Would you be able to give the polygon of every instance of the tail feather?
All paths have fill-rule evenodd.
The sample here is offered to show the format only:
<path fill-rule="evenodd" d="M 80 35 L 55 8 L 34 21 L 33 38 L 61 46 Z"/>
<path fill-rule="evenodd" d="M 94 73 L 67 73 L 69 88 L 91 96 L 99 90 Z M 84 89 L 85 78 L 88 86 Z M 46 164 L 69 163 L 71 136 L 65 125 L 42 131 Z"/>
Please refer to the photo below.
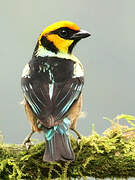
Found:
<path fill-rule="evenodd" d="M 70 120 L 67 118 L 65 118 L 60 124 L 51 128 L 43 128 L 44 136 L 45 134 L 46 145 L 45 154 L 44 152 L 43 160 L 48 162 L 53 161 L 63 160 L 62 161 L 74 160 L 75 156 L 71 146 L 70 140 L 68 135 L 69 135 Z"/>
<path fill-rule="evenodd" d="M 43 157 L 43 161 L 48 161 L 46 162 L 55 161 L 61 160 L 63 161 L 74 160 L 75 156 L 74 158 L 74 153 L 71 146 L 70 141 L 68 136 L 64 134 L 60 134 L 59 132 L 56 132 L 52 139 L 49 141 L 46 140 L 46 147 L 45 152 Z"/>

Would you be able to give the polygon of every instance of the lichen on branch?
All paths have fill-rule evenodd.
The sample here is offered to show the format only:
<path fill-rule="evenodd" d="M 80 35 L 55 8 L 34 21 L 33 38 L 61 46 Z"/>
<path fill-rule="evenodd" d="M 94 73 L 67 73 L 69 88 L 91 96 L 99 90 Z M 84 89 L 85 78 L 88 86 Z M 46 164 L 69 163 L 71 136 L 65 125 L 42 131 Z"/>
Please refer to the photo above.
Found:
<path fill-rule="evenodd" d="M 134 124 L 135 116 L 121 115 L 111 120 L 111 127 L 104 132 L 102 136 L 96 133 L 93 128 L 91 135 L 87 137 L 83 137 L 79 145 L 78 144 L 76 139 L 72 136 L 71 137 L 72 146 L 74 150 L 76 158 L 74 162 L 54 162 L 48 163 L 42 161 L 45 145 L 44 143 L 40 143 L 33 145 L 28 151 L 21 145 L 10 145 L 0 142 L 0 179 L 9 180 L 7 179 L 16 180 L 21 180 L 19 179 L 28 180 L 36 180 L 53 179 L 57 178 L 62 179 L 82 178 L 86 179 L 86 177 L 104 178 L 109 177 L 111 178 L 116 177 L 122 178 L 135 177 L 135 139 Z M 120 125 L 119 120 L 124 118 L 129 122 L 132 127 L 124 126 Z"/>

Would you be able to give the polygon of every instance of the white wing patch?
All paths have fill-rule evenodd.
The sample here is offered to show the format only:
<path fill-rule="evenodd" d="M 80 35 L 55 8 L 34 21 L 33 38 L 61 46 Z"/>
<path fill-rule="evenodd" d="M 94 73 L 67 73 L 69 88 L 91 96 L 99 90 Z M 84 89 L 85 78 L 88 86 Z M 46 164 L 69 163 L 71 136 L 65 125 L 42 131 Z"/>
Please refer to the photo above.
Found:
<path fill-rule="evenodd" d="M 52 98 L 53 94 L 54 84 L 49 84 L 49 91 L 50 101 Z"/>
<path fill-rule="evenodd" d="M 76 77 L 80 77 L 84 76 L 84 71 L 82 65 L 79 63 L 75 63 L 74 66 L 74 79 Z"/>
<path fill-rule="evenodd" d="M 30 69 L 29 64 L 26 64 L 24 68 L 22 73 L 22 77 L 26 78 L 27 76 L 29 79 Z"/>

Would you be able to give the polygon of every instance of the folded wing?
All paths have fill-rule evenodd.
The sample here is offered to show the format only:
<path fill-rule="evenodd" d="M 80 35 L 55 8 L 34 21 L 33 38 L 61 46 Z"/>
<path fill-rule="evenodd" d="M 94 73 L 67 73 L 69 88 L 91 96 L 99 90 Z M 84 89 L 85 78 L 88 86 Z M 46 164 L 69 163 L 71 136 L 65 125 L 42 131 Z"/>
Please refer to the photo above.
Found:
<path fill-rule="evenodd" d="M 29 104 L 33 112 L 44 125 L 47 122 L 50 115 L 53 117 L 55 122 L 63 118 L 63 117 L 68 111 L 79 97 L 81 93 L 84 82 L 84 81 L 83 77 L 72 78 L 68 80 L 67 81 L 50 84 L 46 82 L 41 79 L 25 78 L 23 77 L 21 82 L 22 86 L 23 93 L 26 100 Z"/>

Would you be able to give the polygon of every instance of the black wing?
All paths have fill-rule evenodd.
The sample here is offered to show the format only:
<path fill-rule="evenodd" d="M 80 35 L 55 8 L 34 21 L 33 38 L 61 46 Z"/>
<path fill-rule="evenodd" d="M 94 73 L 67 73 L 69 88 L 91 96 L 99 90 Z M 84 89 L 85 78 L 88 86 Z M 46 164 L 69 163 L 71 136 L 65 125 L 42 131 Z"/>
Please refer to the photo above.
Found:
<path fill-rule="evenodd" d="M 49 116 L 52 115 L 55 121 L 59 120 L 66 114 L 73 104 L 79 97 L 81 93 L 84 81 L 83 77 L 71 78 L 71 79 L 64 82 L 59 82 L 52 84 L 45 82 L 40 78 L 25 78 L 23 77 L 21 82 L 22 86 L 23 93 L 26 100 L 29 104 L 34 114 L 44 123 L 47 121 Z"/>

